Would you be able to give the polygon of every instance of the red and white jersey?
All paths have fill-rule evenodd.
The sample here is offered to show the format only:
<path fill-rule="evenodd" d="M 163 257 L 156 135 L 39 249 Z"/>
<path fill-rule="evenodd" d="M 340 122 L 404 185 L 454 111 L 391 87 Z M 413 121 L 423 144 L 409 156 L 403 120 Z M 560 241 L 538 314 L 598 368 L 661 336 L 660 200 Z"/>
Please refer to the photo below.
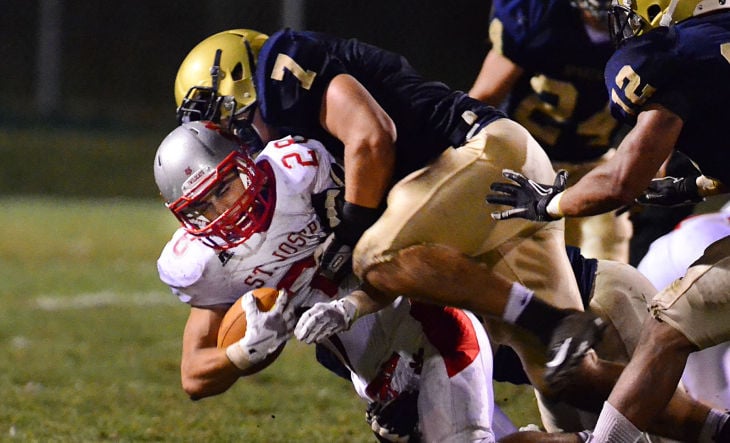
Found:
<path fill-rule="evenodd" d="M 359 396 L 365 400 L 386 402 L 409 390 L 419 390 L 418 415 L 423 441 L 434 442 L 492 442 L 496 440 L 493 427 L 494 407 L 492 376 L 492 351 L 487 334 L 478 319 L 472 314 L 459 309 L 412 302 L 400 297 L 390 307 L 357 320 L 349 330 L 331 337 L 325 345 L 338 356 L 351 371 L 351 380 Z M 516 430 L 502 414 L 501 427 Z"/>
<path fill-rule="evenodd" d="M 311 294 L 311 284 L 321 283 L 321 279 L 313 279 L 315 272 L 313 252 L 326 235 L 311 204 L 311 195 L 335 186 L 330 175 L 333 158 L 318 141 L 287 137 L 268 144 L 256 159 L 256 163 L 267 162 L 271 166 L 275 180 L 276 204 L 269 228 L 266 232 L 256 233 L 243 244 L 224 252 L 214 250 L 179 228 L 165 247 L 157 263 L 160 277 L 182 301 L 196 307 L 207 307 L 232 304 L 248 290 L 266 286 L 296 290 L 299 300 Z M 333 297 L 336 290 L 330 281 L 329 292 Z"/>
<path fill-rule="evenodd" d="M 367 401 L 387 401 L 408 390 L 419 389 L 419 415 L 422 431 L 429 441 L 495 441 L 492 429 L 493 400 L 491 347 L 484 329 L 473 315 L 458 309 L 411 303 L 401 296 L 390 306 L 376 313 L 360 318 L 349 330 L 332 337 L 324 345 L 350 370 L 352 382 L 358 394 Z M 267 161 L 273 169 L 275 180 L 276 203 L 269 230 L 253 236 L 241 245 L 221 254 L 179 228 L 165 247 L 158 261 L 159 276 L 182 301 L 196 307 L 228 306 L 250 289 L 266 286 L 291 289 L 294 294 L 292 301 L 304 307 L 347 295 L 357 284 L 354 277 L 347 280 L 340 287 L 316 274 L 313 252 L 326 236 L 311 203 L 311 194 L 336 186 L 330 175 L 333 158 L 318 141 L 288 137 L 268 144 L 256 159 L 257 163 Z"/>

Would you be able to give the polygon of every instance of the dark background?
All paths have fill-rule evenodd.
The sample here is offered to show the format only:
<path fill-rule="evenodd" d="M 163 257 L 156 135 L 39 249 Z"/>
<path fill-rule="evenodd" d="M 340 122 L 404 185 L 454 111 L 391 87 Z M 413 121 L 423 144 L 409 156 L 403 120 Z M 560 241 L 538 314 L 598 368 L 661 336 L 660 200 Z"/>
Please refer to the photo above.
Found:
<path fill-rule="evenodd" d="M 194 45 L 211 34 L 230 28 L 251 28 L 270 35 L 284 24 L 282 0 L 155 1 L 151 0 L 104 1 L 56 0 L 2 0 L 0 18 L 0 95 L 3 105 L 0 109 L 0 127 L 15 127 L 37 123 L 78 127 L 105 127 L 169 132 L 174 124 L 173 82 L 179 63 Z M 441 80 L 457 89 L 468 89 L 477 73 L 486 50 L 486 43 L 489 1 L 471 0 L 442 1 L 388 0 L 359 1 L 325 0 L 290 0 L 289 5 L 299 5 L 304 14 L 299 27 L 360 39 L 402 53 L 428 78 Z M 53 39 L 59 43 L 60 95 L 56 105 L 39 107 L 37 95 L 40 66 L 50 60 L 40 60 L 38 54 L 41 7 L 51 5 L 61 25 L 59 35 Z"/>

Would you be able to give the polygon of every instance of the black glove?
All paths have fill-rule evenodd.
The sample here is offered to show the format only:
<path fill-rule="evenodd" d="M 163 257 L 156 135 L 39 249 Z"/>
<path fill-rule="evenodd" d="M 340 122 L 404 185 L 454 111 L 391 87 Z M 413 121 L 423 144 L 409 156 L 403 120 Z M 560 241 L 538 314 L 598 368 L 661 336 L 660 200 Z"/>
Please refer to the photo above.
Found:
<path fill-rule="evenodd" d="M 547 213 L 547 207 L 552 198 L 565 189 L 567 180 L 567 171 L 559 170 L 552 186 L 537 183 L 514 171 L 506 169 L 502 171 L 504 177 L 516 183 L 493 182 L 489 188 L 497 194 L 488 194 L 486 198 L 487 203 L 512 206 L 509 210 L 491 212 L 492 218 L 498 220 L 513 218 L 517 217 L 540 222 L 556 220 Z"/>
<path fill-rule="evenodd" d="M 381 208 L 369 208 L 348 202 L 344 200 L 345 187 L 335 187 L 312 195 L 312 204 L 325 229 L 330 232 L 334 232 L 340 241 L 353 248 L 365 231 L 378 219 L 382 212 Z"/>
<path fill-rule="evenodd" d="M 644 205 L 672 207 L 691 205 L 704 200 L 699 194 L 696 182 L 697 176 L 691 176 L 687 177 L 671 177 L 657 178 L 653 179 L 646 190 L 636 200 L 637 203 Z"/>
<path fill-rule="evenodd" d="M 366 412 L 366 419 L 372 430 L 379 442 L 402 442 L 417 443 L 421 441 L 421 437 L 418 428 L 418 411 L 417 407 L 418 391 L 409 391 L 400 394 L 394 399 L 384 403 L 378 402 L 374 402 L 370 403 Z"/>
<path fill-rule="evenodd" d="M 314 254 L 314 258 L 319 269 L 319 273 L 329 279 L 338 283 L 343 280 L 346 276 L 352 272 L 352 248 L 339 240 L 335 233 L 330 233 L 328 237 L 317 247 Z"/>
<path fill-rule="evenodd" d="M 381 215 L 381 210 L 361 206 L 344 201 L 345 187 L 336 187 L 312 195 L 312 204 L 324 227 L 330 234 L 327 238 L 317 249 L 315 253 L 315 259 L 322 274 L 338 283 L 352 271 L 352 250 L 361 236 L 377 219 Z"/>

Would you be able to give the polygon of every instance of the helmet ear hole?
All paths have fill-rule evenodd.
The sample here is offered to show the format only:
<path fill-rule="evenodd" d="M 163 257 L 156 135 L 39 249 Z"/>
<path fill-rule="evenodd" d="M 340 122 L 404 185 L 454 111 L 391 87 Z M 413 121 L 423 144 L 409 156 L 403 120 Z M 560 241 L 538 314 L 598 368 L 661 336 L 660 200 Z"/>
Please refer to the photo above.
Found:
<path fill-rule="evenodd" d="M 234 81 L 238 81 L 242 79 L 243 79 L 243 67 L 241 63 L 240 62 L 235 65 L 235 66 L 231 72 L 232 80 Z"/>
<path fill-rule="evenodd" d="M 653 22 L 656 17 L 662 12 L 661 8 L 658 4 L 654 4 L 650 6 L 649 6 L 647 10 L 647 17 L 649 20 L 649 22 Z"/>

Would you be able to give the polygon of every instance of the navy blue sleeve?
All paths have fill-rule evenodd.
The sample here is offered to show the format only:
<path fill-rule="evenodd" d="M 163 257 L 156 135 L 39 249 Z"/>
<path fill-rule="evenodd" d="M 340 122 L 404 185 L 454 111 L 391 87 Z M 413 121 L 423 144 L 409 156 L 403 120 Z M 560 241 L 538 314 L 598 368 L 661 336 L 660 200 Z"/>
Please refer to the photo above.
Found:
<path fill-rule="evenodd" d="M 691 101 L 686 93 L 689 90 L 680 84 L 686 81 L 681 74 L 683 70 L 680 59 L 676 55 L 674 47 L 674 34 L 670 28 L 661 28 L 653 31 L 639 38 L 629 39 L 616 51 L 607 64 L 605 74 L 606 86 L 609 93 L 611 112 L 614 117 L 620 121 L 631 124 L 635 123 L 636 118 L 647 103 L 658 103 L 683 118 L 689 114 Z"/>
<path fill-rule="evenodd" d="M 493 14 L 490 26 L 490 37 L 494 46 L 506 57 L 518 65 L 529 70 L 534 69 L 533 65 L 540 62 L 542 56 L 541 51 L 546 45 L 550 45 L 556 31 L 559 31 L 559 26 L 554 26 L 551 16 L 556 5 L 556 0 L 495 0 L 493 4 Z"/>
<path fill-rule="evenodd" d="M 283 30 L 272 35 L 262 49 L 259 55 L 256 77 L 256 86 L 259 104 L 264 120 L 271 125 L 295 128 L 305 128 L 319 125 L 319 115 L 323 95 L 330 81 L 337 75 L 345 71 L 340 61 L 330 56 L 327 50 L 326 41 L 315 38 L 313 34 Z"/>

